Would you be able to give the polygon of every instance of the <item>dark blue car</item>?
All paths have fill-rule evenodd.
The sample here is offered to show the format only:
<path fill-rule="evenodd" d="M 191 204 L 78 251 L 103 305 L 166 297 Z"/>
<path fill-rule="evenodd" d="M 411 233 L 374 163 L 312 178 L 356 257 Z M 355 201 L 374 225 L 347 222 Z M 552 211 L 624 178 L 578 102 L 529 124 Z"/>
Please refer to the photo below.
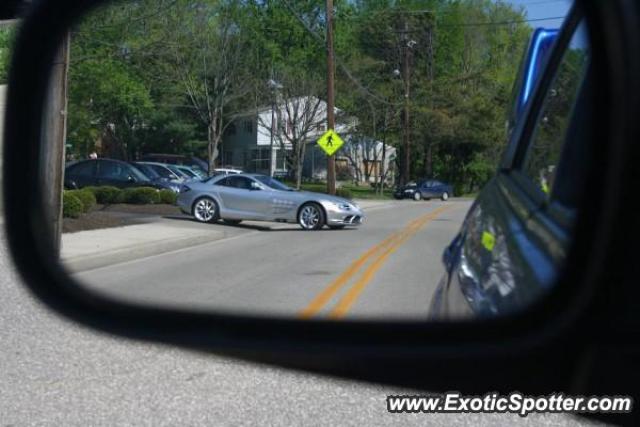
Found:
<path fill-rule="evenodd" d="M 539 298 L 553 286 L 568 249 L 580 194 L 576 182 L 583 182 L 590 167 L 592 148 L 584 143 L 589 140 L 583 124 L 595 119 L 592 115 L 592 70 L 585 26 L 575 14 L 567 20 L 561 32 L 535 31 L 524 64 L 539 64 L 543 66 L 524 66 L 515 89 L 515 99 L 527 101 L 515 103 L 510 116 L 508 144 L 496 175 L 482 190 L 468 213 L 458 234 L 443 255 L 446 272 L 439 284 L 432 299 L 430 313 L 433 319 L 445 319 L 471 317 L 491 317 L 515 312 L 524 308 Z M 551 39 L 555 40 L 551 49 L 540 49 L 541 43 L 549 44 Z M 541 75 L 531 76 L 532 71 Z"/>
<path fill-rule="evenodd" d="M 151 187 L 159 189 L 168 189 L 175 192 L 179 192 L 179 185 L 171 182 L 160 179 L 157 175 L 150 176 L 141 170 L 138 166 L 134 164 L 112 159 L 92 159 L 75 162 L 69 165 L 65 168 L 64 182 L 64 189 L 80 189 L 89 186 L 113 186 L 118 188 L 139 187 Z"/>
<path fill-rule="evenodd" d="M 410 198 L 417 201 L 422 200 L 428 200 L 432 198 L 439 198 L 446 202 L 453 194 L 452 186 L 437 180 L 423 180 L 416 183 L 411 183 L 401 187 L 398 187 L 394 192 L 394 198 L 399 199 Z"/>

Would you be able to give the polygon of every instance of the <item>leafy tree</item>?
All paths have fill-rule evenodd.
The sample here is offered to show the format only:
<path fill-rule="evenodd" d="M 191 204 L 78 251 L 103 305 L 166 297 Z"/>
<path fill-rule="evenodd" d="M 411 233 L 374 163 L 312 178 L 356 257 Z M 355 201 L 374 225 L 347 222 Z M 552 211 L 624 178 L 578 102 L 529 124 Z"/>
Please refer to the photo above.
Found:
<path fill-rule="evenodd" d="M 0 26 L 0 84 L 6 84 L 7 82 L 10 58 L 11 47 L 13 43 L 14 37 L 14 29 L 10 27 L 4 27 Z"/>
<path fill-rule="evenodd" d="M 147 126 L 145 118 L 154 106 L 148 90 L 140 79 L 136 76 L 124 65 L 118 61 L 90 59 L 70 68 L 70 77 L 69 128 L 68 141 L 77 143 L 84 155 L 94 149 L 93 144 L 98 136 L 116 143 L 116 147 L 112 153 L 125 159 L 134 157 L 137 146 L 131 143 L 135 140 L 135 135 Z"/>
<path fill-rule="evenodd" d="M 72 32 L 69 116 L 69 139 L 78 155 L 85 155 L 100 137 L 112 142 L 115 157 L 132 158 L 148 151 L 206 155 L 212 167 L 216 164 L 219 146 L 227 126 L 240 116 L 273 103 L 273 93 L 266 83 L 272 79 L 283 85 L 277 102 L 292 108 L 295 99 L 326 100 L 325 0 L 133 0 L 97 10 Z M 382 141 L 402 150 L 402 110 L 406 101 L 410 107 L 411 178 L 436 177 L 450 181 L 464 191 L 474 190 L 490 177 L 505 143 L 504 123 L 511 90 L 523 48 L 531 30 L 522 20 L 523 11 L 503 2 L 487 0 L 335 0 L 336 105 L 345 115 L 354 119 L 356 138 Z M 323 123 L 320 103 L 309 111 L 301 105 L 290 115 L 295 136 L 276 130 L 277 143 L 287 148 L 287 162 L 299 183 L 306 147 L 314 132 L 301 130 Z M 411 96 L 405 101 L 404 57 L 409 56 Z M 3 68 L 0 51 L 0 77 Z M 4 39 L 0 31 L 0 50 Z"/>

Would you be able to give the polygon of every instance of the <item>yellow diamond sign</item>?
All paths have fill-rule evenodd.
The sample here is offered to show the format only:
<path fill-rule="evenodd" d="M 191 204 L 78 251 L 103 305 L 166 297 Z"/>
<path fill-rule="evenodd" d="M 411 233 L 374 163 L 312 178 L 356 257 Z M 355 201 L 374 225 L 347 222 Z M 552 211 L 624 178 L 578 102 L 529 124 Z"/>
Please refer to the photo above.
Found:
<path fill-rule="evenodd" d="M 345 143 L 336 132 L 332 130 L 329 130 L 317 141 L 318 145 L 330 156 L 334 154 Z"/>

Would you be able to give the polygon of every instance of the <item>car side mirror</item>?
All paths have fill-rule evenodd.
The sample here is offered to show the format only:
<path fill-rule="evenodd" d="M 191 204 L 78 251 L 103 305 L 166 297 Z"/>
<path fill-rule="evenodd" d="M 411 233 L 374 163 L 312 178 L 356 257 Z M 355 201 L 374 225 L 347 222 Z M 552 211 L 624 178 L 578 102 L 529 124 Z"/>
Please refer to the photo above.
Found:
<path fill-rule="evenodd" d="M 138 181 L 131 175 L 128 175 L 127 180 L 127 182 L 133 183 Z"/>
<path fill-rule="evenodd" d="M 54 162 L 47 158 L 64 155 L 43 137 L 54 134 L 44 127 L 46 117 L 65 118 L 49 99 L 58 87 L 52 84 L 61 46 L 68 42 L 70 29 L 95 7 L 108 2 L 95 0 L 37 1 L 19 31 L 10 70 L 3 164 L 5 230 L 14 265 L 35 298 L 69 319 L 105 333 L 333 375 L 438 391 L 453 390 L 477 394 L 497 389 L 539 394 L 548 389 L 593 394 L 592 385 L 612 377 L 605 368 L 620 369 L 629 356 L 614 346 L 627 343 L 621 338 L 602 339 L 608 324 L 594 321 L 608 316 L 631 329 L 624 302 L 632 300 L 633 265 L 617 252 L 634 253 L 637 217 L 624 196 L 635 194 L 633 177 L 640 123 L 637 119 L 640 66 L 635 54 L 640 43 L 640 13 L 627 1 L 586 2 L 595 34 L 593 61 L 597 66 L 598 103 L 593 101 L 595 120 L 584 122 L 585 133 L 601 139 L 599 167 L 589 171 L 585 186 L 599 196 L 577 207 L 579 215 L 566 251 L 568 260 L 560 271 L 540 252 L 532 250 L 534 240 L 545 242 L 556 229 L 546 226 L 538 208 L 515 199 L 486 205 L 487 220 L 465 238 L 477 247 L 478 258 L 467 258 L 465 267 L 488 259 L 487 270 L 498 280 L 511 283 L 539 275 L 555 286 L 540 290 L 540 298 L 521 310 L 500 317 L 448 322 L 427 322 L 425 317 L 408 317 L 404 311 L 390 319 L 372 318 L 367 309 L 379 307 L 379 302 L 409 295 L 411 306 L 426 314 L 430 289 L 421 288 L 425 274 L 416 274 L 408 287 L 404 276 L 384 276 L 386 266 L 405 266 L 395 256 L 418 255 L 405 264 L 423 269 L 424 259 L 438 259 L 439 252 L 423 250 L 430 237 L 449 242 L 438 234 L 428 235 L 425 227 L 449 227 L 452 223 L 437 216 L 452 208 L 438 203 L 380 207 L 371 202 L 371 214 L 361 233 L 351 228 L 364 219 L 338 212 L 333 198 L 297 203 L 305 194 L 289 199 L 276 197 L 269 209 L 284 212 L 273 228 L 250 225 L 232 230 L 246 233 L 225 246 L 212 241 L 225 233 L 217 222 L 239 223 L 228 205 L 255 206 L 251 197 L 226 200 L 213 190 L 193 200 L 194 190 L 180 193 L 177 206 L 212 227 L 184 227 L 176 220 L 175 246 L 198 242 L 194 253 L 210 246 L 234 257 L 208 256 L 196 264 L 183 254 L 184 246 L 162 259 L 193 267 L 193 281 L 203 292 L 193 292 L 190 306 L 175 304 L 175 296 L 187 287 L 167 292 L 156 306 L 134 291 L 129 299 L 117 296 L 115 287 L 86 287 L 89 272 L 126 292 L 139 290 L 139 284 L 156 291 L 152 278 L 165 272 L 168 280 L 178 277 L 170 264 L 159 262 L 159 244 L 149 244 L 141 261 L 155 268 L 131 269 L 131 282 L 103 272 L 91 257 L 85 257 L 82 272 L 59 259 L 60 236 L 54 232 L 55 224 L 50 199 L 60 203 L 60 189 L 42 175 Z M 478 238 L 492 229 L 493 220 L 513 209 L 530 214 L 525 221 L 503 221 L 509 228 L 484 240 Z M 512 245 L 532 254 L 540 268 L 534 269 L 512 257 L 503 239 L 507 235 Z M 329 256 L 319 269 L 307 264 L 297 251 L 308 243 L 319 244 L 312 257 Z M 235 297 L 247 292 L 237 312 L 223 304 L 211 308 L 204 305 L 225 293 Z M 288 224 L 299 222 L 345 228 L 344 232 L 292 231 Z M 498 176 L 491 194 L 524 192 L 528 188 Z M 119 274 L 132 266 L 130 258 L 114 256 Z M 256 312 L 270 293 L 275 301 L 273 312 Z M 528 108 L 533 109 L 545 100 L 534 88 Z M 295 295 L 294 306 L 281 308 L 281 295 Z M 135 196 L 155 204 L 156 192 L 141 192 Z M 451 295 L 462 305 L 476 295 L 459 293 Z M 220 279 L 225 270 L 239 282 L 236 287 Z M 280 276 L 289 269 L 297 276 L 291 283 Z M 573 11 L 566 21 L 575 24 L 583 15 Z M 565 246 L 556 244 L 548 249 L 564 256 Z M 267 247 L 255 245 L 268 238 L 280 240 Z M 475 271 L 460 269 L 472 285 Z M 141 25 L 153 17 L 172 14 L 142 14 Z M 212 292 L 209 286 L 217 280 L 224 292 Z M 528 225 L 536 234 L 529 239 L 521 230 Z M 505 286 L 497 290 L 509 298 L 513 287 Z M 548 63 L 558 64 L 561 52 L 553 53 Z M 251 253 L 241 253 L 237 245 L 247 243 Z M 541 81 L 546 84 L 554 75 L 545 72 Z M 525 120 L 520 133 L 531 134 Z M 255 181 L 249 190 L 265 189 Z M 267 272 L 273 273 L 273 282 L 263 279 Z M 593 373 L 587 369 L 598 365 L 602 371 Z M 504 266 L 515 263 L 514 274 Z M 100 196 L 116 199 L 117 192 Z M 353 307 L 354 317 L 344 317 Z M 79 210 L 83 200 L 74 203 Z"/>

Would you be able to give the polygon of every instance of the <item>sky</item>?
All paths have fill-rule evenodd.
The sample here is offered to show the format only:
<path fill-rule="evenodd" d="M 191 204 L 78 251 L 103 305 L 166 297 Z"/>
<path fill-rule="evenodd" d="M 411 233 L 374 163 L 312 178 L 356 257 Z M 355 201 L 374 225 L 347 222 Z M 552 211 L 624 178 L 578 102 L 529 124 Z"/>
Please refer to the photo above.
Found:
<path fill-rule="evenodd" d="M 574 0 L 502 0 L 517 6 L 522 6 L 526 10 L 528 19 L 540 19 L 550 17 L 565 16 Z M 555 19 L 553 20 L 546 20 L 529 23 L 533 27 L 558 28 L 562 23 L 563 19 Z"/>

